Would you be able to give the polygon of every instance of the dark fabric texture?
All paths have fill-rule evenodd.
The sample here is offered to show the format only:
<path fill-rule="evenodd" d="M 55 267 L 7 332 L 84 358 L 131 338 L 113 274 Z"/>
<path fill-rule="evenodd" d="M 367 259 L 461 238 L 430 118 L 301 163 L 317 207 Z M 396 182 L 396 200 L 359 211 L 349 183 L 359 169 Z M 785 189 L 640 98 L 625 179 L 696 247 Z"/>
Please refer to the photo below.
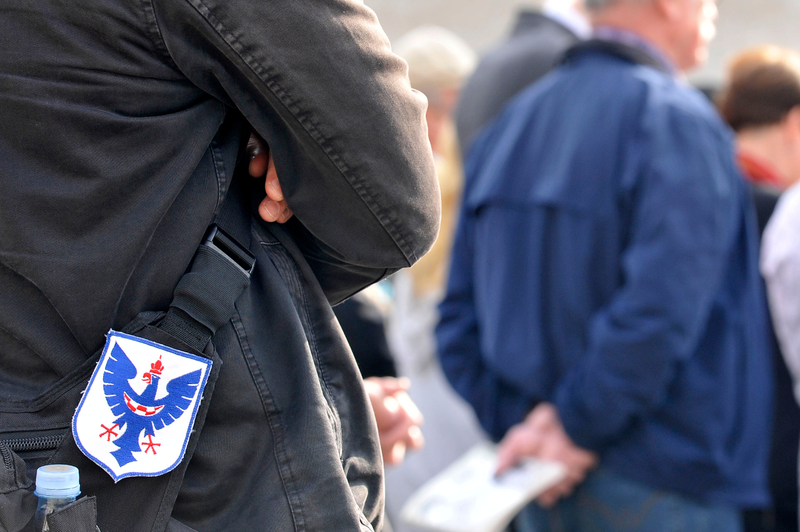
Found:
<path fill-rule="evenodd" d="M 625 50 L 624 44 L 594 46 L 592 42 L 577 46 L 562 66 L 521 93 L 475 143 L 466 167 L 464 204 L 456 236 L 446 297 L 440 307 L 441 320 L 436 332 L 443 369 L 456 390 L 472 404 L 484 428 L 498 440 L 539 401 L 554 402 L 568 435 L 577 445 L 599 452 L 602 464 L 617 475 L 702 502 L 741 507 L 768 505 L 767 472 L 772 405 L 772 354 L 764 289 L 758 267 L 758 231 L 752 198 L 734 158 L 733 136 L 704 95 Z"/>
<path fill-rule="evenodd" d="M 143 309 L 164 309 L 226 191 L 242 145 L 245 119 L 269 142 L 285 195 L 297 218 L 290 226 L 331 301 L 340 301 L 390 271 L 411 264 L 428 249 L 436 234 L 439 203 L 432 158 L 425 134 L 423 99 L 408 88 L 404 63 L 391 52 L 372 12 L 354 0 L 332 0 L 325 2 L 177 0 L 83 0 L 66 4 L 52 0 L 39 0 L 2 11 L 0 30 L 6 37 L 0 46 L 0 177 L 5 191 L 0 200 L 0 332 L 4 353 L 0 397 L 35 396 L 101 348 L 106 330 L 123 326 Z"/>
<path fill-rule="evenodd" d="M 382 500 L 381 460 L 374 423 L 353 358 L 329 307 L 397 269 L 413 263 L 431 246 L 437 231 L 439 196 L 424 121 L 424 100 L 409 88 L 403 61 L 393 55 L 372 11 L 356 0 L 233 0 L 35 0 L 0 11 L 0 185 L 0 439 L 22 431 L 65 431 L 109 329 L 128 329 L 171 346 L 182 342 L 157 327 L 240 165 L 251 126 L 268 142 L 294 218 L 284 226 L 270 228 L 255 220 L 245 235 L 257 261 L 255 275 L 204 354 L 217 358 L 219 376 L 202 431 L 191 439 L 196 448 L 172 512 L 170 501 L 153 506 L 153 479 L 129 478 L 108 489 L 109 476 L 76 451 L 69 433 L 49 459 L 80 465 L 84 492 L 97 497 L 99 526 L 105 532 L 138 532 L 154 521 L 165 528 L 170 517 L 195 530 L 368 530 L 381 527 Z M 263 185 L 242 174 L 255 204 L 264 197 Z"/>
<path fill-rule="evenodd" d="M 466 156 L 479 131 L 495 117 L 514 95 L 543 76 L 559 63 L 566 51 L 580 39 L 568 29 L 545 15 L 532 11 L 521 11 L 511 34 L 507 40 L 482 58 L 473 74 L 462 89 L 456 111 L 456 123 L 461 153 Z"/>
<path fill-rule="evenodd" d="M 96 500 L 94 497 L 83 497 L 70 505 L 47 516 L 46 521 L 49 528 L 50 532 L 96 532 L 97 527 L 96 522 L 97 513 Z"/>
<path fill-rule="evenodd" d="M 334 307 L 335 314 L 351 348 L 363 378 L 374 377 L 397 377 L 397 369 L 387 342 L 384 319 L 380 309 L 367 298 L 357 295 Z"/>
<path fill-rule="evenodd" d="M 5 443 L 0 441 L 0 457 L 2 461 L 0 465 L 0 531 L 7 532 L 21 532 L 33 518 L 37 503 L 37 499 L 33 492 L 33 481 L 28 477 L 26 465 L 21 457 L 9 449 Z"/>

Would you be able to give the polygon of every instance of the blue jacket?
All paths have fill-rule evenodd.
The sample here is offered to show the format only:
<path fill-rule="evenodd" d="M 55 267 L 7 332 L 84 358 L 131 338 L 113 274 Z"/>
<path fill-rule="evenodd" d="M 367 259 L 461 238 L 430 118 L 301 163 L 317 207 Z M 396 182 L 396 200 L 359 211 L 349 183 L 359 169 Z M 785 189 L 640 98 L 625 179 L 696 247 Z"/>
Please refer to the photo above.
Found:
<path fill-rule="evenodd" d="M 771 364 L 763 290 L 758 272 L 756 220 L 746 185 L 735 166 L 731 134 L 704 96 L 626 47 L 589 43 L 572 51 L 565 64 L 516 98 L 476 143 L 467 164 L 464 204 L 454 246 L 450 278 L 437 335 L 443 368 L 455 389 L 473 405 L 485 429 L 498 440 L 539 401 L 555 402 L 568 433 L 579 446 L 600 452 L 602 463 L 623 476 L 705 501 L 754 507 L 766 503 L 766 466 L 771 413 Z"/>

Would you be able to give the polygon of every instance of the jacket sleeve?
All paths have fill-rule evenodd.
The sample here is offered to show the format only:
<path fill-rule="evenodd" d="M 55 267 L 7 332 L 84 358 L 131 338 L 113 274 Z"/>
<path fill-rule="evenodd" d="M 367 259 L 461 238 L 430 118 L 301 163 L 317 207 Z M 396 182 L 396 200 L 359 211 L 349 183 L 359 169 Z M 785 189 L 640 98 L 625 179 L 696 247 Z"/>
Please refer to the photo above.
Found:
<path fill-rule="evenodd" d="M 800 402 L 800 306 L 797 295 L 800 294 L 800 187 L 796 186 L 784 194 L 764 233 L 761 256 L 761 270 L 766 283 L 773 325 L 781 347 L 781 352 L 793 378 L 795 398 Z"/>
<path fill-rule="evenodd" d="M 509 428 L 522 420 L 533 405 L 532 401 L 521 391 L 506 381 L 484 361 L 482 353 L 478 311 L 475 300 L 473 256 L 474 242 L 474 220 L 468 209 L 463 208 L 455 237 L 446 296 L 440 306 L 440 320 L 436 330 L 437 347 L 443 371 L 453 387 L 473 408 L 479 421 L 486 432 L 496 441 L 501 440 Z"/>
<path fill-rule="evenodd" d="M 291 230 L 307 232 L 300 244 L 323 273 L 341 266 L 349 267 L 351 282 L 356 284 L 382 277 L 390 271 L 413 264 L 429 249 L 436 237 L 440 212 L 439 194 L 425 123 L 425 97 L 410 88 L 404 62 L 392 52 L 373 12 L 356 0 L 152 0 L 152 15 L 169 59 L 196 85 L 229 106 L 237 108 L 270 146 L 285 196 L 299 223 Z M 337 299 L 347 295 L 348 287 L 330 287 Z"/>
<path fill-rule="evenodd" d="M 734 166 L 732 150 L 716 131 L 702 120 L 683 114 L 677 114 L 644 134 L 651 149 L 637 178 L 627 245 L 621 256 L 621 284 L 607 303 L 594 313 L 588 324 L 588 348 L 580 360 L 560 381 L 554 398 L 567 433 L 581 447 L 600 450 L 626 429 L 636 419 L 663 406 L 681 363 L 695 353 L 706 328 L 715 296 L 723 280 L 727 251 L 739 245 L 733 242 L 742 228 L 743 184 Z"/>

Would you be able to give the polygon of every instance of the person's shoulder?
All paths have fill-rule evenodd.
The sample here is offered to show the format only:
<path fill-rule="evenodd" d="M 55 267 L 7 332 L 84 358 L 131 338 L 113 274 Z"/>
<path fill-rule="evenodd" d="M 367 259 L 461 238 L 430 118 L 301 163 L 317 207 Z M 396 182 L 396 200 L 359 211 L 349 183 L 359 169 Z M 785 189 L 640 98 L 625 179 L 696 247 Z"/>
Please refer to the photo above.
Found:
<path fill-rule="evenodd" d="M 733 132 L 724 122 L 713 104 L 705 94 L 685 81 L 668 75 L 655 75 L 651 72 L 640 72 L 639 76 L 646 88 L 647 95 L 644 115 L 655 132 L 659 131 L 665 134 L 670 134 L 682 131 L 689 136 L 707 136 L 713 141 L 729 144 L 733 142 Z"/>
<path fill-rule="evenodd" d="M 539 13 L 527 12 L 521 17 L 517 27 L 507 39 L 484 55 L 479 64 L 477 71 L 508 63 L 518 63 L 522 61 L 539 61 L 547 63 L 550 67 L 557 62 L 568 48 L 579 41 L 578 37 L 562 26 L 548 17 Z"/>
<path fill-rule="evenodd" d="M 691 121 L 703 120 L 716 127 L 722 124 L 717 113 L 705 95 L 663 68 L 653 59 L 641 60 L 634 56 L 638 54 L 624 53 L 631 47 L 610 45 L 604 47 L 601 41 L 586 42 L 577 45 L 568 52 L 564 64 L 561 68 L 578 76 L 592 79 L 594 85 L 608 87 L 612 95 L 617 92 L 620 98 L 629 97 L 634 93 L 644 96 L 644 115 L 653 113 L 658 116 L 669 114 L 679 118 L 684 117 Z M 638 52 L 639 56 L 647 58 L 646 54 Z"/>

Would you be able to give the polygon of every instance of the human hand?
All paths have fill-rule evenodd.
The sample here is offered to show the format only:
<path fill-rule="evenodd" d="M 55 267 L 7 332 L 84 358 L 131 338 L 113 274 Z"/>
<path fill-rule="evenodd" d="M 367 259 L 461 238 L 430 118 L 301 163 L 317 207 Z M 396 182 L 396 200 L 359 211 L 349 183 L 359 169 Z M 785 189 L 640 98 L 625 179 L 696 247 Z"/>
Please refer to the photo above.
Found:
<path fill-rule="evenodd" d="M 415 450 L 423 447 L 424 441 L 420 427 L 423 422 L 421 413 L 406 392 L 409 386 L 409 380 L 402 378 L 385 377 L 383 378 L 372 377 L 364 380 L 364 385 L 373 408 L 378 428 L 382 453 L 385 465 L 398 465 L 403 461 L 407 449 Z"/>
<path fill-rule="evenodd" d="M 541 495 L 537 500 L 544 508 L 550 507 L 563 497 L 569 496 L 577 485 L 585 479 L 587 473 L 598 464 L 598 456 L 575 445 L 565 431 L 555 406 L 549 403 L 541 403 L 528 414 L 524 421 L 510 429 L 499 445 L 497 475 L 501 474 L 525 457 L 534 457 L 539 459 L 559 462 L 566 467 L 566 478 Z"/>
<path fill-rule="evenodd" d="M 252 177 L 259 178 L 266 175 L 265 190 L 267 196 L 259 205 L 259 214 L 265 221 L 270 222 L 284 223 L 292 217 L 293 213 L 285 201 L 271 154 L 265 141 L 253 132 L 248 140 L 247 151 L 250 158 L 249 172 Z"/>

